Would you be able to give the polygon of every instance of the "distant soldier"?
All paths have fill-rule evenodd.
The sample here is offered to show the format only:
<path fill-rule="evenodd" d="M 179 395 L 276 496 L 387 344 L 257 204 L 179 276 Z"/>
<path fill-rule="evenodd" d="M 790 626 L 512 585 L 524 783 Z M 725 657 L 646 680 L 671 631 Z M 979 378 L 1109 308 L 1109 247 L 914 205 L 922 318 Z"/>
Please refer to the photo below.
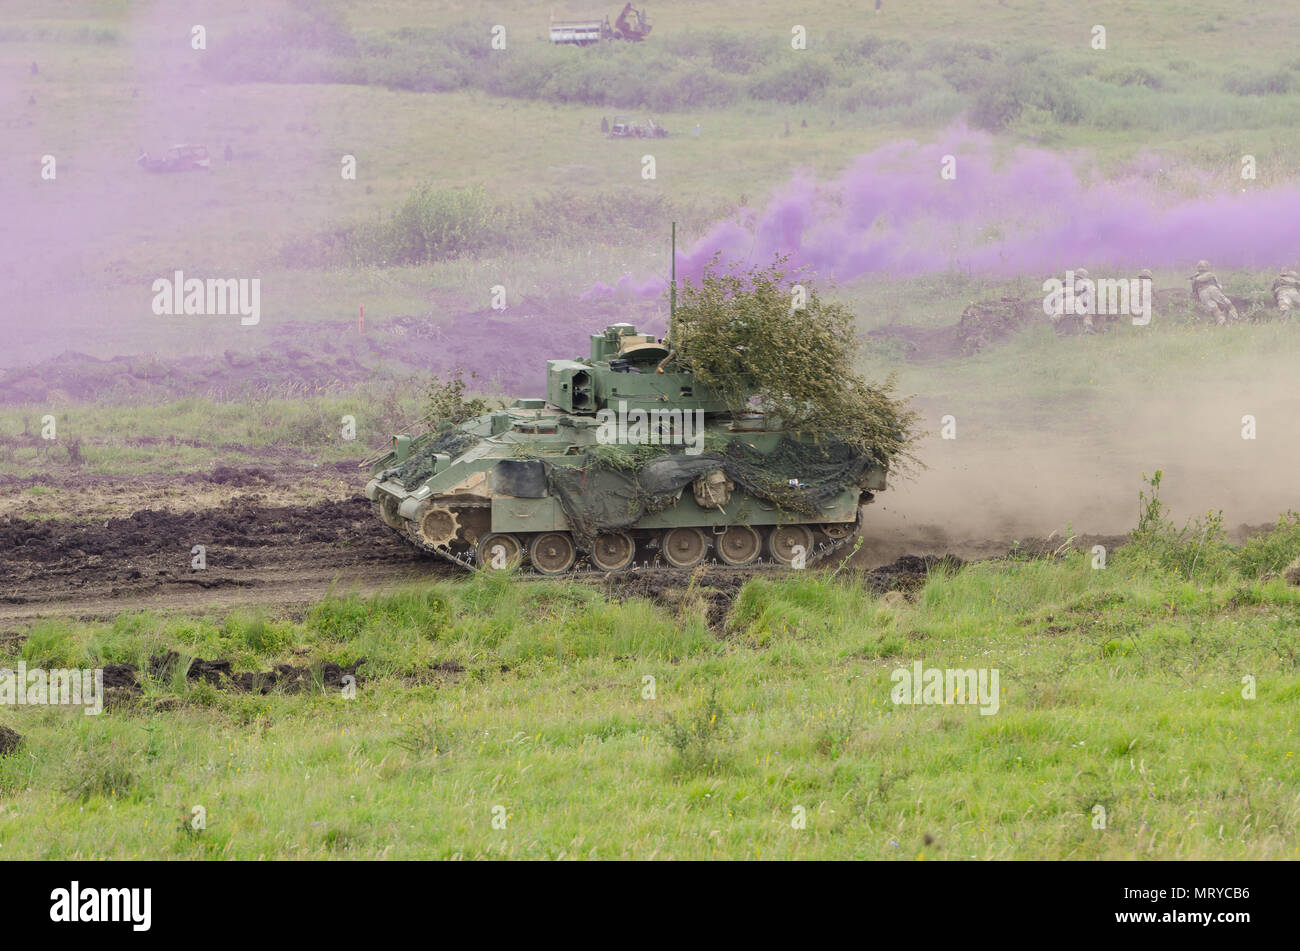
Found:
<path fill-rule="evenodd" d="M 1154 289 L 1154 280 L 1152 271 L 1148 268 L 1144 268 L 1139 271 L 1137 277 L 1140 296 L 1138 300 L 1148 302 L 1154 312 L 1154 302 L 1155 298 Z"/>
<path fill-rule="evenodd" d="M 1300 277 L 1294 269 L 1284 269 L 1272 285 L 1272 291 L 1276 303 L 1280 311 L 1287 312 L 1294 308 L 1300 310 Z"/>
<path fill-rule="evenodd" d="M 1086 303 L 1086 308 L 1082 315 L 1084 334 L 1096 334 L 1096 329 L 1094 323 L 1095 295 L 1088 283 L 1089 273 L 1086 268 L 1074 268 L 1075 279 L 1074 294 L 1076 305 L 1081 301 Z"/>
<path fill-rule="evenodd" d="M 603 116 L 601 123 L 601 133 L 608 133 L 610 129 L 608 118 Z"/>
<path fill-rule="evenodd" d="M 1201 259 L 1196 266 L 1196 273 L 1190 278 L 1192 297 L 1208 312 L 1214 315 L 1218 325 L 1223 326 L 1228 320 L 1237 321 L 1239 317 L 1237 310 L 1223 292 L 1221 284 L 1211 270 L 1209 262 Z"/>
<path fill-rule="evenodd" d="M 30 74 L 34 76 L 34 75 L 38 75 L 39 71 L 37 63 L 34 60 L 30 65 Z"/>
<path fill-rule="evenodd" d="M 228 142 L 225 146 L 223 155 L 225 162 L 229 163 L 233 159 L 234 155 L 231 145 Z"/>

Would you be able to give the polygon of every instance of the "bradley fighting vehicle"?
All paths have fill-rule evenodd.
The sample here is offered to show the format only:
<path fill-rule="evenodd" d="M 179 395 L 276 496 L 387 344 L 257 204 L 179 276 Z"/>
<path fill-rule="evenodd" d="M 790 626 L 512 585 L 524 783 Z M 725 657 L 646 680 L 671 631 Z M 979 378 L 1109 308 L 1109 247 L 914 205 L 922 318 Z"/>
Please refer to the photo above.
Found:
<path fill-rule="evenodd" d="M 465 567 L 522 567 L 547 576 L 586 570 L 610 572 L 651 565 L 689 568 L 710 560 L 729 566 L 804 567 L 850 542 L 863 504 L 885 487 L 886 463 L 843 446 L 816 445 L 781 431 L 776 422 L 752 413 L 733 415 L 719 397 L 676 363 L 671 344 L 621 323 L 591 335 L 587 358 L 548 360 L 546 398 L 518 399 L 512 405 L 417 437 L 395 435 L 389 452 L 372 463 L 366 494 L 379 518 L 411 544 Z"/>

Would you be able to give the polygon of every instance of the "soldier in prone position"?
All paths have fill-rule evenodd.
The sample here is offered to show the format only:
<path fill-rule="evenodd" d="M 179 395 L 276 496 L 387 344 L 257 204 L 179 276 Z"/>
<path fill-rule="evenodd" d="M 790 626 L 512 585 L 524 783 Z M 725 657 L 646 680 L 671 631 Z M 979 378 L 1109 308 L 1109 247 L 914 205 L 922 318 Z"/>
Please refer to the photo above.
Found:
<path fill-rule="evenodd" d="M 1209 262 L 1201 259 L 1196 266 L 1196 273 L 1190 277 L 1192 298 L 1205 310 L 1215 316 L 1216 323 L 1221 326 L 1230 320 L 1236 322 L 1239 318 L 1238 312 L 1223 292 L 1221 284 L 1211 270 Z"/>
<path fill-rule="evenodd" d="M 1278 308 L 1283 312 L 1288 312 L 1294 308 L 1300 310 L 1300 277 L 1294 269 L 1289 268 L 1282 271 L 1272 284 L 1272 292 Z"/>

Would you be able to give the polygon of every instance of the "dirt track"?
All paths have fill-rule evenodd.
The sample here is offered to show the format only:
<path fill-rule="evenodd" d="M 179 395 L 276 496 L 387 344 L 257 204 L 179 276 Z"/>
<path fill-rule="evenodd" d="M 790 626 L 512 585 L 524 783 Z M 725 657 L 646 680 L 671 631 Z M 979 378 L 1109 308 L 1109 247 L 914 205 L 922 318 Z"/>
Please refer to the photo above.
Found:
<path fill-rule="evenodd" d="M 290 607 L 315 600 L 332 590 L 372 592 L 397 583 L 447 574 L 450 569 L 403 547 L 372 517 L 365 499 L 359 496 L 301 506 L 274 505 L 256 493 L 233 496 L 219 507 L 179 510 L 141 509 L 128 516 L 72 523 L 62 519 L 0 518 L 0 620 L 59 614 L 106 616 L 130 609 L 187 609 L 253 603 Z M 204 545 L 205 570 L 192 568 L 193 546 Z"/>
<path fill-rule="evenodd" d="M 46 616 L 109 617 L 128 610 L 200 611 L 256 604 L 289 615 L 333 592 L 374 593 L 397 585 L 461 575 L 460 569 L 422 555 L 403 544 L 371 514 L 368 502 L 334 472 L 276 470 L 256 477 L 233 469 L 219 479 L 156 475 L 142 478 L 68 475 L 38 480 L 50 493 L 30 496 L 31 480 L 11 480 L 0 486 L 0 622 L 23 622 Z M 915 556 L 950 554 L 966 560 L 1004 555 L 1012 546 L 1012 539 L 959 540 L 932 528 L 907 538 L 870 536 L 851 562 L 872 588 L 910 587 L 923 578 L 930 562 Z M 689 582 L 691 572 L 635 574 L 609 579 L 589 578 L 618 596 L 637 595 L 668 602 Z M 705 584 L 726 603 L 750 573 L 718 569 L 709 573 Z M 1058 548 L 1061 538 L 1021 544 L 1038 551 Z M 206 569 L 194 569 L 192 548 L 203 545 Z M 1101 539 L 1109 547 L 1123 539 Z"/>

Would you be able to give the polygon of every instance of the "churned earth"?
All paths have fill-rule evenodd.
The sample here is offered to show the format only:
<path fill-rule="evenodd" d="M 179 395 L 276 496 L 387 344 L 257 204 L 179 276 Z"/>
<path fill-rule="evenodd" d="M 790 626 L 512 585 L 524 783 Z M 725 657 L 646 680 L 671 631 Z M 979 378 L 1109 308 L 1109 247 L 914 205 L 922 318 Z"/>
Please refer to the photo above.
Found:
<path fill-rule="evenodd" d="M 377 593 L 414 581 L 457 577 L 462 570 L 409 548 L 379 521 L 362 495 L 355 461 L 325 468 L 222 467 L 199 473 L 129 477 L 57 474 L 0 481 L 0 618 L 16 621 L 54 615 L 108 617 L 133 609 L 203 610 L 253 604 L 291 613 L 332 593 Z M 1124 536 L 962 539 L 932 525 L 909 538 L 873 537 L 867 508 L 864 543 L 844 558 L 843 571 L 861 575 L 864 585 L 877 592 L 918 587 L 941 556 L 955 563 L 1021 552 L 1044 555 L 1062 548 L 1123 545 Z M 754 571 L 713 568 L 698 572 L 659 569 L 616 576 L 584 575 L 618 597 L 642 596 L 672 606 L 694 589 L 704 589 L 714 623 L 721 624 L 731 599 Z M 195 568 L 196 546 L 202 546 L 205 568 Z M 32 496 L 33 486 L 47 490 Z"/>
<path fill-rule="evenodd" d="M 293 471 L 270 475 L 256 470 L 199 475 L 47 480 L 38 484 L 53 491 L 32 497 L 21 492 L 24 479 L 0 489 L 0 615 L 9 618 L 65 614 L 100 617 L 135 608 L 202 609 L 236 604 L 301 605 L 338 591 L 380 591 L 390 584 L 446 573 L 441 566 L 398 543 L 371 513 L 367 502 L 351 487 L 316 476 L 321 494 L 313 501 L 301 500 L 312 476 Z M 196 546 L 203 546 L 204 569 L 195 568 Z M 93 498 L 93 518 L 79 504 Z"/>

